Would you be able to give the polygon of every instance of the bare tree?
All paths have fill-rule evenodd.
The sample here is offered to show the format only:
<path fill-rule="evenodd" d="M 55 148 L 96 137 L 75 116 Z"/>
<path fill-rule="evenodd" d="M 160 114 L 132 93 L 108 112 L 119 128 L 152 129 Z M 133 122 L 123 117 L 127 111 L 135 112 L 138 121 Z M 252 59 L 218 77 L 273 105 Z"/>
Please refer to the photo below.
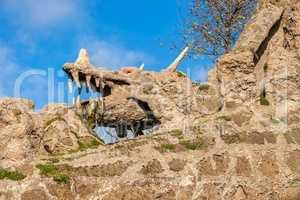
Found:
<path fill-rule="evenodd" d="M 231 50 L 248 19 L 250 18 L 257 4 L 257 0 L 192 0 L 192 4 L 190 6 L 186 24 L 184 28 L 184 42 L 191 48 L 191 52 L 195 55 L 203 55 L 217 57 Z"/>

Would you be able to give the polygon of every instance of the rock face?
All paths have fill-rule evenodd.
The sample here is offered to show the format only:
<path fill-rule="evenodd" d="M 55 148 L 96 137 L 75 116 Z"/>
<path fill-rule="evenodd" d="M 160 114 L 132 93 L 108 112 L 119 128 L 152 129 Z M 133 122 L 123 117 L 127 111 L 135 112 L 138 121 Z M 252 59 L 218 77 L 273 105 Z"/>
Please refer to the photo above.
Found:
<path fill-rule="evenodd" d="M 216 67 L 216 75 L 223 100 L 223 107 L 222 111 L 228 115 L 235 116 L 235 124 L 241 127 L 241 120 L 247 122 L 248 126 L 242 126 L 243 131 L 247 131 L 255 129 L 259 132 L 269 130 L 280 133 L 293 132 L 293 126 L 297 126 L 297 121 L 299 114 L 299 102 L 300 94 L 299 85 L 300 81 L 299 76 L 300 61 L 299 52 L 299 29 L 300 31 L 299 12 L 300 6 L 299 1 L 260 1 L 259 5 L 257 10 L 245 28 L 232 52 L 224 55 L 218 60 Z"/>
<path fill-rule="evenodd" d="M 299 44 L 297 47 L 299 30 L 299 1 L 261 1 L 259 8 L 246 26 L 237 43 L 233 51 L 223 56 L 218 60 L 217 67 L 217 76 L 221 93 L 224 99 L 224 106 L 228 105 L 257 105 L 262 95 L 267 99 L 273 109 L 273 113 L 277 109 L 284 109 L 283 106 L 288 104 L 290 109 L 294 109 L 294 104 L 298 101 L 299 95 L 299 61 Z M 287 113 L 276 113 L 280 115 Z"/>
<path fill-rule="evenodd" d="M 213 70 L 209 72 L 208 84 L 195 84 L 181 73 L 174 72 L 174 67 L 183 57 L 185 50 L 168 69 L 161 72 L 150 72 L 134 67 L 127 67 L 115 72 L 103 69 L 97 69 L 90 64 L 87 52 L 82 49 L 76 62 L 64 64 L 64 69 L 79 90 L 84 86 L 103 95 L 85 102 L 78 99 L 75 106 L 49 105 L 37 112 L 33 112 L 33 102 L 21 99 L 0 99 L 0 199 L 144 199 L 205 199 L 209 200 L 268 199 L 280 199 L 298 200 L 300 196 L 300 73 L 300 2 L 295 0 L 261 0 L 252 18 L 246 26 L 233 51 L 221 57 Z M 133 129 L 142 122 L 151 122 L 150 126 L 156 123 L 161 127 L 152 135 L 140 136 L 133 140 L 122 141 L 112 145 L 101 145 L 92 134 L 90 129 L 99 124 L 120 129 L 121 125 L 129 130 L 128 124 L 133 124 Z M 119 131 L 120 135 L 126 136 L 125 132 Z"/>
<path fill-rule="evenodd" d="M 35 137 L 39 137 L 34 132 L 34 123 L 32 117 L 30 113 L 33 108 L 33 104 L 31 101 L 18 99 L 1 99 L 0 102 L 0 150 L 1 161 L 6 160 L 18 162 L 20 160 L 30 157 L 30 155 L 34 149 L 32 147 L 39 143 L 38 138 L 35 142 Z"/>
<path fill-rule="evenodd" d="M 36 128 L 43 134 L 41 145 L 41 150 L 51 154 L 58 154 L 65 153 L 69 151 L 75 151 L 80 148 L 80 144 L 91 143 L 95 138 L 88 129 L 81 119 L 76 113 L 75 111 L 71 109 L 64 105 L 48 105 L 47 107 L 43 108 L 40 112 L 35 114 L 35 117 L 39 123 L 39 126 Z"/>
<path fill-rule="evenodd" d="M 86 127 L 82 122 L 79 116 L 76 115 L 74 111 L 63 105 L 50 105 L 38 112 L 33 112 L 34 105 L 31 101 L 22 99 L 13 99 L 8 98 L 0 100 L 0 150 L 1 162 L 3 166 L 18 165 L 22 163 L 22 161 L 35 159 L 36 155 L 44 155 L 65 153 L 69 151 L 76 151 L 79 147 L 79 143 L 89 143 L 95 139 Z"/>

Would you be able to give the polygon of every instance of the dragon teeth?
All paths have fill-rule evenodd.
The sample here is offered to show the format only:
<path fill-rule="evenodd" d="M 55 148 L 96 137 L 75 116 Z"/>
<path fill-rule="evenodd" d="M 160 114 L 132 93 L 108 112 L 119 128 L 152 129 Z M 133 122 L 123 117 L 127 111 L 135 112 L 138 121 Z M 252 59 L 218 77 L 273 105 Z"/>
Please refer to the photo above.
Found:
<path fill-rule="evenodd" d="M 81 88 L 81 84 L 79 78 L 79 73 L 76 71 L 75 73 L 74 71 L 71 73 L 74 80 L 78 88 Z"/>
<path fill-rule="evenodd" d="M 89 90 L 91 91 L 92 90 L 91 85 L 91 81 L 90 83 L 91 79 L 91 76 L 87 75 L 89 76 L 86 76 L 86 84 Z"/>
<path fill-rule="evenodd" d="M 96 87 L 99 88 L 100 84 L 100 79 L 98 78 L 94 79 L 96 80 Z"/>

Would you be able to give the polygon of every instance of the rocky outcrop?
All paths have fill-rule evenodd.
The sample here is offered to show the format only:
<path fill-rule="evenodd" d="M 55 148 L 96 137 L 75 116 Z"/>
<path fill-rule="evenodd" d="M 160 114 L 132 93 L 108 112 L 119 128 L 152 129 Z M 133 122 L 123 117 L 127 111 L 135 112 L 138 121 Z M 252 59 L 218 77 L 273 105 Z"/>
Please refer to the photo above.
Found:
<path fill-rule="evenodd" d="M 90 132 L 83 123 L 80 117 L 71 109 L 63 105 L 50 105 L 38 112 L 33 112 L 34 105 L 31 101 L 23 99 L 15 99 L 8 98 L 0 100 L 0 146 L 1 166 L 13 166 L 22 164 L 23 161 L 34 160 L 37 155 L 62 154 L 80 149 L 80 145 L 89 144 L 96 140 L 96 139 Z"/>
<path fill-rule="evenodd" d="M 90 64 L 87 52 L 83 49 L 75 63 L 68 63 L 63 67 L 69 77 L 79 91 L 85 87 L 101 94 L 98 98 L 85 101 L 77 100 L 74 106 L 50 105 L 37 112 L 32 111 L 33 105 L 31 101 L 19 99 L 0 99 L 0 199 L 152 199 L 206 199 L 210 200 L 265 199 L 285 199 L 298 200 L 300 195 L 300 101 L 299 58 L 300 38 L 300 2 L 295 0 L 261 0 L 253 17 L 249 22 L 232 52 L 222 56 L 218 61 L 215 69 L 209 72 L 208 84 L 197 84 L 186 78 L 184 74 L 176 72 L 176 66 L 184 56 L 187 47 L 166 71 L 156 72 L 145 71 L 143 68 L 127 67 L 117 71 L 96 68 Z M 91 129 L 98 125 L 109 126 L 122 130 L 120 136 L 125 137 L 127 133 L 122 129 L 138 128 L 143 132 L 145 122 L 150 122 L 149 127 L 159 123 L 160 128 L 153 133 L 111 145 L 99 145 Z"/>
<path fill-rule="evenodd" d="M 40 131 L 42 136 L 40 149 L 42 154 L 43 151 L 47 154 L 62 154 L 67 152 L 74 151 L 78 150 L 82 144 L 89 144 L 96 140 L 92 133 L 83 122 L 80 117 L 75 111 L 64 105 L 48 105 L 39 112 L 34 114 L 36 121 L 38 121 L 37 130 Z"/>
<path fill-rule="evenodd" d="M 33 108 L 33 104 L 31 101 L 20 99 L 1 99 L 0 102 L 0 154 L 1 158 L 0 162 L 3 164 L 8 164 L 5 162 L 18 162 L 26 158 L 30 157 L 35 149 L 34 147 L 39 144 L 40 140 L 38 133 L 34 132 L 34 122 L 30 113 Z"/>
<path fill-rule="evenodd" d="M 217 63 L 217 76 L 219 81 L 219 85 L 221 93 L 224 98 L 224 103 L 240 105 L 244 104 L 249 105 L 259 103 L 259 99 L 262 94 L 267 98 L 273 108 L 278 107 L 278 103 L 276 99 L 280 98 L 280 92 L 282 97 L 286 93 L 287 98 L 295 98 L 298 94 L 297 82 L 299 83 L 296 70 L 298 67 L 299 59 L 298 55 L 299 51 L 295 46 L 298 25 L 297 24 L 299 4 L 296 0 L 292 6 L 286 1 L 277 1 L 276 3 L 264 1 L 246 26 L 237 43 L 233 51 L 221 57 Z M 286 83 L 286 88 L 281 87 L 284 79 L 289 79 Z"/>
<path fill-rule="evenodd" d="M 248 114 L 247 122 L 250 124 L 245 130 L 251 128 L 259 131 L 263 130 L 271 130 L 277 132 L 289 132 L 295 124 L 298 115 L 300 93 L 299 86 L 299 65 L 300 61 L 299 52 L 299 45 L 297 46 L 299 39 L 298 35 L 299 29 L 299 1 L 261 1 L 257 10 L 245 28 L 232 52 L 226 54 L 219 58 L 216 66 L 217 70 L 216 76 L 218 80 L 218 84 L 223 100 L 223 111 L 225 115 L 239 115 L 241 109 L 251 113 L 252 117 Z M 239 127 L 240 122 L 236 123 Z"/>

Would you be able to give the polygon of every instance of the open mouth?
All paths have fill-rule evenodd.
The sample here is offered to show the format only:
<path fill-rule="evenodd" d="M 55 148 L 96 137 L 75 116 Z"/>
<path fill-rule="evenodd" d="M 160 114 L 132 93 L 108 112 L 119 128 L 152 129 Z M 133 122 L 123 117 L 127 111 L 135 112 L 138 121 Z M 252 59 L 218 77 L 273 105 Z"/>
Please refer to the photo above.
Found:
<path fill-rule="evenodd" d="M 79 54 L 79 56 L 75 63 L 66 63 L 63 68 L 68 76 L 68 89 L 71 94 L 74 88 L 78 91 L 76 97 L 74 97 L 74 107 L 83 121 L 92 132 L 107 143 L 115 142 L 122 138 L 131 138 L 146 134 L 159 126 L 160 122 L 155 116 L 147 102 L 141 100 L 131 95 L 132 85 L 137 84 L 131 79 L 130 74 L 137 71 L 141 71 L 141 69 L 131 67 L 117 72 L 101 68 L 96 68 L 91 65 L 86 50 L 82 49 Z M 97 94 L 96 97 L 91 97 L 87 100 L 81 100 L 81 95 L 84 88 L 89 93 Z"/>

